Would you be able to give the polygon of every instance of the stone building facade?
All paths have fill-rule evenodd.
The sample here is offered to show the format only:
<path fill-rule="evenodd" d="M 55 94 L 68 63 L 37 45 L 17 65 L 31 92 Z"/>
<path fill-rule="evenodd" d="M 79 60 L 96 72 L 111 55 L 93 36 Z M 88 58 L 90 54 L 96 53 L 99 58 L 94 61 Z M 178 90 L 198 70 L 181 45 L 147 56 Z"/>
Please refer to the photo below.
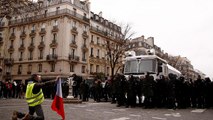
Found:
<path fill-rule="evenodd" d="M 43 6 L 41 11 L 33 13 L 22 15 L 22 17 L 14 17 L 4 26 L 8 26 L 4 30 L 5 34 L 1 37 L 5 41 L 2 46 L 4 55 L 0 61 L 2 64 L 2 70 L 1 78 L 4 79 L 21 80 L 23 81 L 29 78 L 32 73 L 40 73 L 44 78 L 49 79 L 58 75 L 64 77 L 68 77 L 73 74 L 81 75 L 85 78 L 92 77 L 97 73 L 105 73 L 106 75 L 110 75 L 110 68 L 106 56 L 105 44 L 108 42 L 116 42 L 117 38 L 121 36 L 121 27 L 90 11 L 90 3 L 88 0 L 84 1 L 76 0 L 51 0 L 53 1 L 43 0 Z"/>

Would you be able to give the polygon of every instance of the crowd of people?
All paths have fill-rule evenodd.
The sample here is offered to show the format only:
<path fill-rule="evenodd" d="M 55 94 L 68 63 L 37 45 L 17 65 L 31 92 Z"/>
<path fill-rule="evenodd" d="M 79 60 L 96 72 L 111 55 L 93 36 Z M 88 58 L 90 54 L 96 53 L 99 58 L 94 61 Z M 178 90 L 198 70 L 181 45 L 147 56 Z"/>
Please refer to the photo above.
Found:
<path fill-rule="evenodd" d="M 173 74 L 169 74 L 168 77 L 161 75 L 158 79 L 154 79 L 152 75 L 147 74 L 146 76 L 139 78 L 132 75 L 126 79 L 124 75 L 118 74 L 112 79 L 108 78 L 110 79 L 104 81 L 104 82 L 97 78 L 92 85 L 87 85 L 85 81 L 79 79 L 74 79 L 78 84 L 74 90 L 74 96 L 76 97 L 79 95 L 82 100 L 87 102 L 88 98 L 93 98 L 95 102 L 106 101 L 111 101 L 111 103 L 115 103 L 119 108 L 120 106 L 131 107 L 141 106 L 144 108 L 168 108 L 172 109 L 181 108 L 187 108 L 191 107 L 196 108 L 208 108 L 213 107 L 213 95 L 212 97 L 213 89 L 213 83 L 209 78 L 201 79 L 200 75 L 196 80 L 188 79 L 181 77 L 177 78 L 177 76 Z"/>
<path fill-rule="evenodd" d="M 26 87 L 24 83 L 20 82 L 12 81 L 8 80 L 4 82 L 2 81 L 0 81 L 0 98 L 4 99 L 11 98 L 24 98 L 24 93 L 26 89 Z"/>
<path fill-rule="evenodd" d="M 112 103 L 117 104 L 117 107 L 123 106 L 126 107 L 132 107 L 141 106 L 144 108 L 170 108 L 174 109 L 179 108 L 187 108 L 191 107 L 198 108 L 208 108 L 213 107 L 213 95 L 212 97 L 213 89 L 213 83 L 209 78 L 201 79 L 200 75 L 196 80 L 189 79 L 185 79 L 183 76 L 178 78 L 175 74 L 170 74 L 166 77 L 162 75 L 156 80 L 151 74 L 148 74 L 143 77 L 138 78 L 131 75 L 127 79 L 124 75 L 118 74 L 113 77 L 113 79 L 109 76 L 106 80 L 96 79 L 90 84 L 80 76 L 73 74 L 72 94 L 74 98 L 78 98 L 84 101 L 88 101 L 90 98 L 97 102 L 105 101 L 109 101 Z M 26 87 L 24 83 L 18 82 L 13 81 L 13 82 L 8 81 L 4 82 L 0 81 L 0 98 L 24 98 L 24 94 L 26 90 Z M 44 97 L 47 98 L 54 98 L 55 92 L 55 85 L 43 87 Z M 62 83 L 63 97 L 66 98 L 69 94 L 69 85 L 66 80 Z"/>

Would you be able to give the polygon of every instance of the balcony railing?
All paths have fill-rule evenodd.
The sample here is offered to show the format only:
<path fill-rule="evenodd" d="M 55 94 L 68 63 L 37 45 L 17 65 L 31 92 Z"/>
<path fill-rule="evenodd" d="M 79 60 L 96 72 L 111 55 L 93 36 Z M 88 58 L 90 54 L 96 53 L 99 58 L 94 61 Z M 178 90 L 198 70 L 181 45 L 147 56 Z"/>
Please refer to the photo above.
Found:
<path fill-rule="evenodd" d="M 89 37 L 86 31 L 85 30 L 82 34 L 83 38 L 88 38 Z"/>
<path fill-rule="evenodd" d="M 25 49 L 24 44 L 21 44 L 19 48 L 19 51 L 24 51 Z"/>
<path fill-rule="evenodd" d="M 82 15 L 76 13 L 72 10 L 68 9 L 61 9 L 63 10 L 58 10 L 56 13 L 56 11 L 45 14 L 38 15 L 30 17 L 25 18 L 23 19 L 13 20 L 9 21 L 9 25 L 23 24 L 32 23 L 34 21 L 47 18 L 48 17 L 57 17 L 59 15 L 66 15 L 71 16 L 84 21 L 87 22 L 89 22 L 89 19 Z"/>
<path fill-rule="evenodd" d="M 70 47 L 75 48 L 77 48 L 78 47 L 75 41 L 73 41 L 70 43 Z"/>
<path fill-rule="evenodd" d="M 29 51 L 33 51 L 35 47 L 34 43 L 33 44 L 32 42 L 28 48 Z"/>
<path fill-rule="evenodd" d="M 14 49 L 13 45 L 11 45 L 8 50 L 9 54 L 10 53 L 14 52 Z"/>
<path fill-rule="evenodd" d="M 46 32 L 45 28 L 41 28 L 41 31 L 38 33 L 41 35 L 45 35 L 46 33 Z"/>
<path fill-rule="evenodd" d="M 30 37 L 34 37 L 36 34 L 35 30 L 31 30 Z"/>
<path fill-rule="evenodd" d="M 43 41 L 41 42 L 40 43 L 38 46 L 39 49 L 43 49 L 45 46 L 44 42 Z"/>
<path fill-rule="evenodd" d="M 27 32 L 23 31 L 20 36 L 20 38 L 25 38 L 26 37 L 26 33 Z"/>
<path fill-rule="evenodd" d="M 71 30 L 72 34 L 78 34 L 77 27 L 73 26 Z"/>
<path fill-rule="evenodd" d="M 53 26 L 52 32 L 58 32 L 59 30 L 58 25 L 54 25 L 56 26 Z"/>
<path fill-rule="evenodd" d="M 9 40 L 10 38 L 10 40 L 14 40 L 16 36 L 15 37 L 15 33 L 11 33 Z"/>
<path fill-rule="evenodd" d="M 79 60 L 79 56 L 73 55 L 71 54 L 70 53 L 68 58 L 70 62 L 78 62 Z"/>
<path fill-rule="evenodd" d="M 86 52 L 87 50 L 88 52 L 88 49 L 85 43 L 83 46 L 82 44 L 82 50 Z"/>
<path fill-rule="evenodd" d="M 56 61 L 58 59 L 58 55 L 54 54 L 49 54 L 48 56 L 47 54 L 46 60 L 49 61 Z"/>
<path fill-rule="evenodd" d="M 52 40 L 52 44 L 51 42 L 50 47 L 57 47 L 58 44 L 56 40 Z"/>
<path fill-rule="evenodd" d="M 12 58 L 5 58 L 4 60 L 4 64 L 8 66 L 9 66 L 13 65 L 14 61 L 14 59 Z"/>

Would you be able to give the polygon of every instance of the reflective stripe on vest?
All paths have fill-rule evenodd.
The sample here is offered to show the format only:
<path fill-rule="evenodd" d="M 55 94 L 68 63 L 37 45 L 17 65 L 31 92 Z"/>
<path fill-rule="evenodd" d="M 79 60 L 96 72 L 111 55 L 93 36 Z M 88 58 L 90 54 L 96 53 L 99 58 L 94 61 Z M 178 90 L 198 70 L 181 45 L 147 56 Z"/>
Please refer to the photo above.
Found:
<path fill-rule="evenodd" d="M 26 100 L 29 106 L 35 106 L 41 104 L 44 100 L 44 96 L 41 88 L 40 90 L 37 94 L 33 94 L 33 88 L 35 84 L 36 83 L 28 83 L 26 91 L 26 96 L 25 94 Z"/>

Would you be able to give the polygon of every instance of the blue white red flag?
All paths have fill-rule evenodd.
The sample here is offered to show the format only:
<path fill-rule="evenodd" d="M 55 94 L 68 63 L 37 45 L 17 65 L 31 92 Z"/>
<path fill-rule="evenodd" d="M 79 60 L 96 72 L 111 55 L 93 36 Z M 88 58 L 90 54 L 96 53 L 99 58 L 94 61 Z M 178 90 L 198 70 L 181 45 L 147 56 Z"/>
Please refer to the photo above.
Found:
<path fill-rule="evenodd" d="M 51 106 L 52 110 L 56 111 L 62 118 L 64 120 L 65 118 L 64 107 L 63 102 L 62 91 L 61 82 L 61 78 L 59 78 L 59 80 L 57 82 L 57 87 L 56 94 L 53 101 Z"/>

